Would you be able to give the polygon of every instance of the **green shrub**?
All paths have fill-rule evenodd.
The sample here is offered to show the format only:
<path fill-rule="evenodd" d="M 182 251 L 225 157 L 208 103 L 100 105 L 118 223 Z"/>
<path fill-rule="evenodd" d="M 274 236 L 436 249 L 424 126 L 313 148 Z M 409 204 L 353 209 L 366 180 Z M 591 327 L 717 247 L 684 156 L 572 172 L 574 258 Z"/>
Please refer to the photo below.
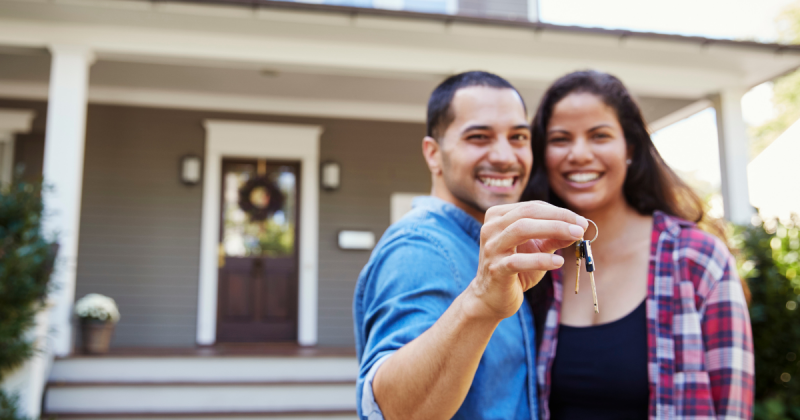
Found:
<path fill-rule="evenodd" d="M 27 334 L 34 325 L 36 313 L 43 308 L 49 289 L 49 280 L 55 254 L 55 246 L 44 238 L 41 233 L 41 220 L 43 208 L 40 185 L 16 182 L 0 189 L 0 383 L 9 372 L 23 364 L 36 350 L 31 339 Z M 20 419 L 17 413 L 15 396 L 0 391 L 0 420 Z"/>
<path fill-rule="evenodd" d="M 737 227 L 732 238 L 742 277 L 747 279 L 752 295 L 750 310 L 755 350 L 756 388 L 755 419 L 760 420 L 787 419 L 800 420 L 800 218 L 794 216 L 790 223 L 784 224 L 774 220 L 767 221 L 758 226 Z"/>

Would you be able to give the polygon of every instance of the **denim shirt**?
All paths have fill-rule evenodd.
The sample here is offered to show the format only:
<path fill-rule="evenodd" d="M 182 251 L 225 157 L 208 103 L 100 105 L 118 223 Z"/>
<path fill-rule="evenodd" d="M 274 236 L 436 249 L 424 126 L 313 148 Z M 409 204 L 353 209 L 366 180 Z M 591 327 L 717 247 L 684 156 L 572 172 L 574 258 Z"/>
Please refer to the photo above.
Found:
<path fill-rule="evenodd" d="M 372 381 L 378 366 L 400 348 L 423 333 L 434 324 L 470 283 L 477 273 L 481 224 L 456 206 L 434 197 L 420 197 L 414 200 L 413 210 L 384 233 L 359 277 L 354 296 L 354 315 L 356 346 L 360 368 L 356 391 L 360 419 L 379 420 L 383 417 L 372 393 Z M 538 419 L 535 370 L 534 324 L 529 306 L 526 301 L 515 315 L 502 321 L 493 334 L 482 357 L 467 396 L 453 419 Z"/>

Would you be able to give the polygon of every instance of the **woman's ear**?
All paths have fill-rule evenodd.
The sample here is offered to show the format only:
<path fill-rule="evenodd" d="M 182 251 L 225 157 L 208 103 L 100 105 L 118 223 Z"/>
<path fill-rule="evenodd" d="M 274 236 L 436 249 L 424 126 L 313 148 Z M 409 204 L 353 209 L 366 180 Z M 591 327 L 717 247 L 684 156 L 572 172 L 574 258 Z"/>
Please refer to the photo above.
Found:
<path fill-rule="evenodd" d="M 441 152 L 441 147 L 438 141 L 430 136 L 423 137 L 422 146 L 423 155 L 430 170 L 433 175 L 441 175 L 442 171 Z"/>

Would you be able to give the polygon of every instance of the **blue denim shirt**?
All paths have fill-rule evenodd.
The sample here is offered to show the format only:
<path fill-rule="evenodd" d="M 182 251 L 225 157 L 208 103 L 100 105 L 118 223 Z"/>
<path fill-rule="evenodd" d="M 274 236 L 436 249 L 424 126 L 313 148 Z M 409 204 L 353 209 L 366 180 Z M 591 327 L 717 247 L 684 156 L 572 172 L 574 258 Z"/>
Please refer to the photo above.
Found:
<path fill-rule="evenodd" d="M 433 197 L 415 198 L 413 210 L 384 233 L 359 277 L 354 296 L 354 316 L 356 345 L 360 368 L 357 386 L 357 399 L 360 418 L 374 420 L 383 418 L 372 394 L 371 382 L 378 366 L 400 348 L 420 335 L 433 325 L 476 275 L 479 255 L 480 223 L 458 207 Z M 471 387 L 463 403 L 453 419 L 538 419 L 535 373 L 535 336 L 532 315 L 526 302 L 516 314 L 502 321 L 492 336 L 482 357 Z"/>

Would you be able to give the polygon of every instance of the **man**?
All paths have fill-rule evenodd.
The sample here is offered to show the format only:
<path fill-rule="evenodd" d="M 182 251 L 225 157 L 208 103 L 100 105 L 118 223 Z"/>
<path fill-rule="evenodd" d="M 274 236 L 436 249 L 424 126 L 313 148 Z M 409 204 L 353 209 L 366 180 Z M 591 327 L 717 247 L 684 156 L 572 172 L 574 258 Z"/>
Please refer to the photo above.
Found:
<path fill-rule="evenodd" d="M 469 72 L 450 77 L 434 90 L 428 103 L 427 134 L 422 143 L 423 153 L 432 175 L 432 196 L 418 198 L 409 214 L 386 231 L 359 277 L 354 300 L 355 333 L 360 369 L 357 391 L 361 419 L 538 419 L 536 396 L 534 326 L 530 308 L 523 304 L 523 292 L 536 284 L 546 271 L 563 265 L 563 258 L 552 253 L 580 238 L 588 224 L 586 220 L 567 210 L 539 202 L 517 203 L 529 177 L 532 160 L 530 130 L 522 97 L 506 80 L 486 72 Z"/>

